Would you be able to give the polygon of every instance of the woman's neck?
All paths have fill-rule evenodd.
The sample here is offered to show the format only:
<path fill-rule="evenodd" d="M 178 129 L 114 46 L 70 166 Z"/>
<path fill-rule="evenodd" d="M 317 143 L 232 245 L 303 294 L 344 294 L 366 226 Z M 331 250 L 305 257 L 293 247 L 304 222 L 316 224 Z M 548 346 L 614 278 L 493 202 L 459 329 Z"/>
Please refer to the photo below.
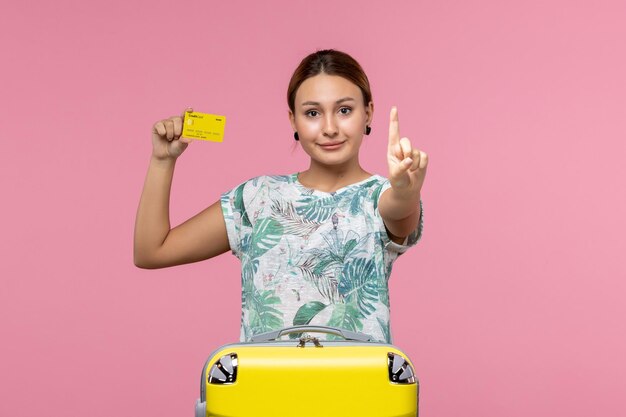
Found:
<path fill-rule="evenodd" d="M 372 175 L 363 169 L 358 163 L 347 166 L 335 166 L 321 165 L 312 160 L 309 169 L 298 174 L 298 181 L 306 187 L 329 193 L 358 182 L 368 178 Z"/>

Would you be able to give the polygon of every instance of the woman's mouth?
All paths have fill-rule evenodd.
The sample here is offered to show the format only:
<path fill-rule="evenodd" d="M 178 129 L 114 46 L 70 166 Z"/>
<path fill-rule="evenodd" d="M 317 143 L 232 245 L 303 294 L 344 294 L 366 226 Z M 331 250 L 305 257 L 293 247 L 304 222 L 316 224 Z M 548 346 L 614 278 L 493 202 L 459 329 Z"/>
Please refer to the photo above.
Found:
<path fill-rule="evenodd" d="M 336 142 L 321 144 L 319 144 L 320 147 L 325 150 L 335 150 L 340 148 L 345 142 L 346 141 L 341 141 L 343 142 Z"/>

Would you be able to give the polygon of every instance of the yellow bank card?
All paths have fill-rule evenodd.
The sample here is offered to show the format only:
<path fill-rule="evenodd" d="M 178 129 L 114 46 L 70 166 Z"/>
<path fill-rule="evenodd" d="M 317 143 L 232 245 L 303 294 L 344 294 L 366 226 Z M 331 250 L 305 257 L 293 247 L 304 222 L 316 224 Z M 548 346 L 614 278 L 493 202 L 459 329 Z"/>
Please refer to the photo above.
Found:
<path fill-rule="evenodd" d="M 188 138 L 219 142 L 223 141 L 225 122 L 225 116 L 195 112 L 185 112 L 183 127 L 182 136 Z"/>

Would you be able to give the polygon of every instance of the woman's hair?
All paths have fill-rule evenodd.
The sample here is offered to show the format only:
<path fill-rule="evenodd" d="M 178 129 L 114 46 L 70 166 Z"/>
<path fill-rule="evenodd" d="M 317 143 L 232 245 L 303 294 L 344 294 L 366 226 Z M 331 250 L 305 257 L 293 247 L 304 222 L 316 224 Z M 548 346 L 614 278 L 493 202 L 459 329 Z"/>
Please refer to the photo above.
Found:
<path fill-rule="evenodd" d="M 289 83 L 287 94 L 288 105 L 291 111 L 295 113 L 295 99 L 296 93 L 301 84 L 307 79 L 321 73 L 343 77 L 358 86 L 362 92 L 365 107 L 372 100 L 372 96 L 368 79 L 360 64 L 348 54 L 337 50 L 328 49 L 326 50 L 320 50 L 311 54 L 304 58 L 294 72 Z"/>

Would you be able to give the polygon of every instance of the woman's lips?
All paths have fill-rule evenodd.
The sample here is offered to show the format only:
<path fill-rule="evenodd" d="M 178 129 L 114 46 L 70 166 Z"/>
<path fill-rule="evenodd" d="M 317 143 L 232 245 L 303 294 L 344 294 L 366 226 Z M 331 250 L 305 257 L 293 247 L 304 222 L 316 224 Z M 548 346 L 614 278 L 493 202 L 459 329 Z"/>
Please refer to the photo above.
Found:
<path fill-rule="evenodd" d="M 345 142 L 334 142 L 336 143 L 320 144 L 319 145 L 320 147 L 325 150 L 334 150 L 340 148 L 343 144 Z"/>

